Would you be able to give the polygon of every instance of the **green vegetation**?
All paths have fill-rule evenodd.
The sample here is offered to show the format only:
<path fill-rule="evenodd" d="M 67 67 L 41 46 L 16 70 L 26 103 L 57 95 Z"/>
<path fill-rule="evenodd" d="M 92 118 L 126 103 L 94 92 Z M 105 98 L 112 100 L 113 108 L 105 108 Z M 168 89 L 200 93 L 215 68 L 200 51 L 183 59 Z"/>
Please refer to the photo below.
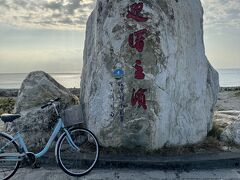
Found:
<path fill-rule="evenodd" d="M 12 113 L 12 112 L 14 108 L 15 103 L 15 99 L 14 98 L 10 98 L 0 97 L 0 115 L 4 113 Z"/>
<path fill-rule="evenodd" d="M 240 97 L 240 91 L 239 91 L 235 93 L 235 97 Z"/>
<path fill-rule="evenodd" d="M 215 121 L 213 121 L 213 125 L 212 130 L 208 133 L 208 137 L 209 136 L 215 137 L 219 139 L 221 134 L 228 125 L 227 123 L 222 125 L 218 125 L 220 124 Z"/>

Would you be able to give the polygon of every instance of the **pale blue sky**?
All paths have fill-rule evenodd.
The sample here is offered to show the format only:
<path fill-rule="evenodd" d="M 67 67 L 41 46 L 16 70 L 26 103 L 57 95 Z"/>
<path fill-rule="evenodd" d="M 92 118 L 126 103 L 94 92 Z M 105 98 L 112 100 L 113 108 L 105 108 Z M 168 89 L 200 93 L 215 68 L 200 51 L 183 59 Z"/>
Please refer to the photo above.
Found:
<path fill-rule="evenodd" d="M 87 18 L 94 7 L 95 0 L 4 0 L 0 0 L 0 73 L 11 72 L 29 72 L 35 70 L 44 70 L 48 72 L 72 72 L 70 71 L 80 72 L 82 64 L 82 55 L 84 46 L 85 26 Z M 201 0 L 205 11 L 204 20 L 204 36 L 207 56 L 209 60 L 215 68 L 240 68 L 240 0 Z"/>
<path fill-rule="evenodd" d="M 204 8 L 204 36 L 206 53 L 209 60 L 215 68 L 240 68 L 240 0 L 201 0 Z"/>

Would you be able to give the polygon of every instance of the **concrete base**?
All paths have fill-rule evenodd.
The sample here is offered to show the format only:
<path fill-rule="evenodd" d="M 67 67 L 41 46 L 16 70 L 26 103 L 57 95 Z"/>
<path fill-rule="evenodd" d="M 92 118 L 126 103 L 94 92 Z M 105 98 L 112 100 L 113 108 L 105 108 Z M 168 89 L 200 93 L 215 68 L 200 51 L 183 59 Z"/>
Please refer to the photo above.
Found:
<path fill-rule="evenodd" d="M 95 168 L 105 169 L 106 168 L 117 168 L 140 169 L 146 169 L 169 170 L 185 170 L 200 169 L 204 170 L 204 169 L 229 168 L 239 168 L 240 164 L 240 152 L 224 152 L 222 153 L 217 153 L 195 154 L 190 155 L 172 156 L 166 157 L 155 155 L 150 156 L 146 155 L 103 155 L 101 154 Z M 42 167 L 46 166 L 55 166 L 56 164 L 55 157 L 53 153 L 49 153 L 48 156 L 43 157 L 40 161 Z"/>

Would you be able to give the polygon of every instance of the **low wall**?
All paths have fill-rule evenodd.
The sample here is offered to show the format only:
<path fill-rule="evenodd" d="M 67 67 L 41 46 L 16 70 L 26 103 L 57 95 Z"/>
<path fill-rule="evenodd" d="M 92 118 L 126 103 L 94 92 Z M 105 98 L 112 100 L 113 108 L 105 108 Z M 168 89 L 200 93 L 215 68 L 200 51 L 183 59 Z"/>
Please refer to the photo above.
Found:
<path fill-rule="evenodd" d="M 17 97 L 18 95 L 18 93 L 19 89 L 0 89 L 0 97 Z M 80 88 L 69 88 L 68 90 L 73 94 L 79 97 L 80 92 Z"/>
<path fill-rule="evenodd" d="M 236 91 L 240 90 L 240 86 L 235 86 L 237 87 L 222 87 L 221 86 L 220 91 Z"/>

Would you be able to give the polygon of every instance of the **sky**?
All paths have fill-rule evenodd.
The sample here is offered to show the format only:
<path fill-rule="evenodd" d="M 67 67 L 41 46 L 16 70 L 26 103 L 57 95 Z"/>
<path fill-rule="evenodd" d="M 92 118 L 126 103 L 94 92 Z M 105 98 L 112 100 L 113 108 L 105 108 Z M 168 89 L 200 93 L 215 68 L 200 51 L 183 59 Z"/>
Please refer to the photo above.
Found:
<path fill-rule="evenodd" d="M 47 72 L 80 72 L 82 67 L 82 59 L 84 46 L 85 28 L 87 19 L 95 5 L 95 0 L 0 0 L 0 73 L 27 73 L 36 70 L 43 70 Z M 204 36 L 206 53 L 209 60 L 215 68 L 240 68 L 240 0 L 201 0 L 204 8 Z"/>

